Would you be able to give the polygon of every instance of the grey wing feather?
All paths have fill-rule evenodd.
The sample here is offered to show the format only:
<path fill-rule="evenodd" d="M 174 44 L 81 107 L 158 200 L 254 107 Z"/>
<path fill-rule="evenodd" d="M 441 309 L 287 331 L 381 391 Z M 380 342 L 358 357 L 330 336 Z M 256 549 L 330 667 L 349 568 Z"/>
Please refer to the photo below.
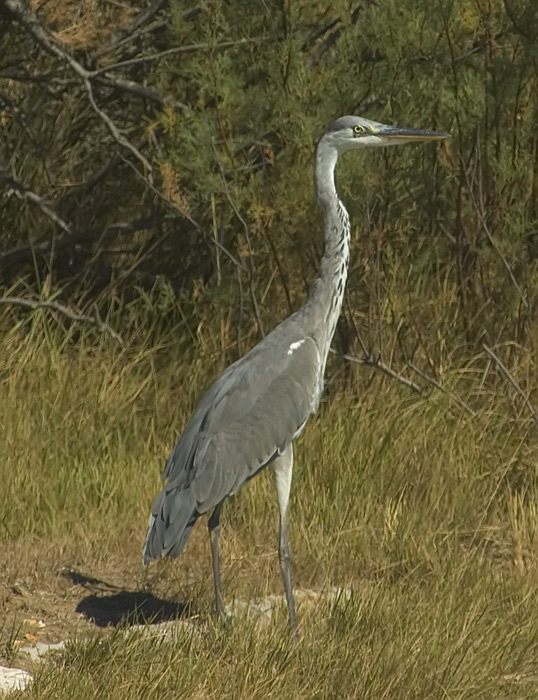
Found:
<path fill-rule="evenodd" d="M 167 462 L 163 476 L 167 481 L 153 505 L 144 556 L 145 560 L 168 554 L 177 556 L 181 551 L 197 517 L 217 505 L 225 498 L 236 491 L 291 443 L 315 408 L 319 387 L 319 353 L 314 341 L 289 324 L 287 333 L 271 334 L 240 360 L 229 367 L 205 394 Z"/>
<path fill-rule="evenodd" d="M 199 452 L 195 459 L 196 478 L 193 483 L 198 507 L 202 513 L 217 505 L 222 498 L 233 493 L 266 464 L 290 444 L 313 410 L 315 403 L 317 375 L 317 348 L 312 340 L 307 339 L 292 354 L 281 359 L 277 368 L 260 367 L 260 375 L 250 373 L 243 386 L 231 391 L 222 402 L 222 414 L 213 420 L 213 416 L 209 417 L 206 435 L 202 438 Z"/>

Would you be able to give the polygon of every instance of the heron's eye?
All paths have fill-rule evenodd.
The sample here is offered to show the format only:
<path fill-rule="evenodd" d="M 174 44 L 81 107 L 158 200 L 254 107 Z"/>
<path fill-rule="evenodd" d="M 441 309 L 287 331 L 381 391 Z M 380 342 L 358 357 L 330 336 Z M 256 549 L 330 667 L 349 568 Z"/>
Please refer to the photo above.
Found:
<path fill-rule="evenodd" d="M 360 135 L 364 133 L 365 132 L 365 128 L 361 125 L 357 124 L 355 126 L 354 124 L 353 130 L 355 135 Z"/>

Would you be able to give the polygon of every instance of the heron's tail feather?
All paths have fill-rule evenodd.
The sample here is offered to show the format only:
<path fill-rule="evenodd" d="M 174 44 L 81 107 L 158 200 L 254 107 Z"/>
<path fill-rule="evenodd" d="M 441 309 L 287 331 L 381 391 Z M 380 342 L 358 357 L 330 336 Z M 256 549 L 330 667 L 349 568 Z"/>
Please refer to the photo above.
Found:
<path fill-rule="evenodd" d="M 144 549 L 143 560 L 146 565 L 152 559 L 167 556 L 179 557 L 182 552 L 198 516 L 195 499 L 190 488 L 170 488 L 165 486 L 154 501 L 151 511 Z"/>

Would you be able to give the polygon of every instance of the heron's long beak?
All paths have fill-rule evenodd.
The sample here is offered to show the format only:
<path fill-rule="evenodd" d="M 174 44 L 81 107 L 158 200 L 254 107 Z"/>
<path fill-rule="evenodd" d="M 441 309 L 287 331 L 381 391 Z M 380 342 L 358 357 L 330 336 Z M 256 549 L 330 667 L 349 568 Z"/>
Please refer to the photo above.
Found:
<path fill-rule="evenodd" d="M 439 140 L 450 138 L 450 134 L 442 132 L 438 132 L 405 127 L 389 126 L 383 126 L 378 129 L 371 129 L 374 134 L 382 139 L 383 143 L 389 144 L 402 144 L 412 142 Z"/>

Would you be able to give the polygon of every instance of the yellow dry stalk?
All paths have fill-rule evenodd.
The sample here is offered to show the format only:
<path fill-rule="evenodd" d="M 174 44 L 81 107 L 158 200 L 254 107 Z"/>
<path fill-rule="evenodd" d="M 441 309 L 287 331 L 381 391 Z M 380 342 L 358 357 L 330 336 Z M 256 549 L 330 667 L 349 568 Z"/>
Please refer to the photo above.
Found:
<path fill-rule="evenodd" d="M 45 3 L 41 0 L 31 0 L 32 9 L 44 17 L 47 26 L 54 29 L 55 36 L 62 44 L 73 49 L 91 49 L 113 38 L 118 28 L 128 23 L 130 19 L 135 14 L 135 10 L 110 4 L 105 11 L 103 5 L 96 0 L 87 0 L 83 4 L 76 0 L 49 0 Z"/>
<path fill-rule="evenodd" d="M 180 177 L 177 171 L 168 163 L 161 163 L 160 168 L 162 179 L 162 190 L 165 198 L 179 210 L 184 215 L 191 215 L 191 210 L 188 201 L 181 190 Z"/>

